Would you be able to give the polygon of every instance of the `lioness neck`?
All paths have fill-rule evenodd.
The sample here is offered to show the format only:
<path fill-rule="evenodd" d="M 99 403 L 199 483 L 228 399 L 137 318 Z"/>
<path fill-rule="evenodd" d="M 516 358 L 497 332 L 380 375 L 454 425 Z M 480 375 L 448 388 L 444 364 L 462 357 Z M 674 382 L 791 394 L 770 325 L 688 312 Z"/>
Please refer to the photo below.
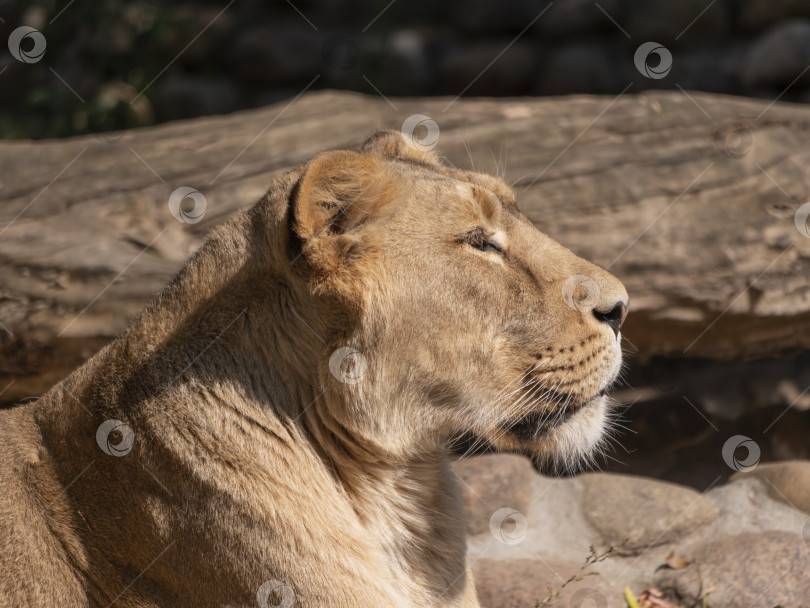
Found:
<path fill-rule="evenodd" d="M 440 597 L 457 597 L 470 582 L 465 571 L 466 540 L 457 484 L 445 453 L 414 453 L 410 458 L 389 460 L 377 450 L 361 443 L 348 430 L 337 423 L 324 403 L 322 408 L 313 407 L 305 415 L 305 426 L 314 439 L 312 445 L 335 483 L 339 500 L 345 500 L 351 507 L 359 524 L 374 539 L 385 555 L 390 568 L 397 577 L 407 597 L 423 597 L 423 604 L 430 605 Z"/>

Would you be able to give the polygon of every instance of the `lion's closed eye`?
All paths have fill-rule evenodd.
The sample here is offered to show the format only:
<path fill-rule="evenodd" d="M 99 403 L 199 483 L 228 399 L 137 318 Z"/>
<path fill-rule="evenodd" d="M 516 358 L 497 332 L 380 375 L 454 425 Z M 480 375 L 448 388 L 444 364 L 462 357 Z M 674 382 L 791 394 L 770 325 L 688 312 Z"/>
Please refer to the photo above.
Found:
<path fill-rule="evenodd" d="M 492 236 L 487 234 L 483 228 L 476 228 L 468 233 L 465 237 L 465 242 L 477 250 L 485 252 L 493 252 L 501 254 L 505 253 L 503 246 Z"/>

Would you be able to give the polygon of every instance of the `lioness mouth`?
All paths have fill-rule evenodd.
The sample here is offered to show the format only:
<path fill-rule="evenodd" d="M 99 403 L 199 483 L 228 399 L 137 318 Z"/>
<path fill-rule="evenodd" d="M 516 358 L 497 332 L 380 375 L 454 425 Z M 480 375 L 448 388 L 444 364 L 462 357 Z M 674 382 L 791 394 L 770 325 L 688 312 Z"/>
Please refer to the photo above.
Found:
<path fill-rule="evenodd" d="M 527 413 L 503 429 L 513 434 L 519 439 L 525 442 L 533 442 L 564 424 L 575 414 L 606 394 L 608 388 L 605 388 L 588 400 L 575 402 L 571 400 L 569 395 L 552 392 L 546 395 L 546 399 L 552 404 L 552 411 L 537 411 Z"/>

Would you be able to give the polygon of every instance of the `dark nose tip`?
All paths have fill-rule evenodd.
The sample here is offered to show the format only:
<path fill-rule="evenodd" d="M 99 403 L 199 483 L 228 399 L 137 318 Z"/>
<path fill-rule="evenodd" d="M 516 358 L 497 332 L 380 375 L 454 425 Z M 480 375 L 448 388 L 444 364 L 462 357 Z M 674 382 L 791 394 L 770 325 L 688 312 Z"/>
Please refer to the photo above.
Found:
<path fill-rule="evenodd" d="M 625 302 L 620 301 L 613 306 L 614 307 L 607 312 L 601 312 L 594 308 L 593 313 L 597 320 L 607 323 L 613 330 L 615 335 L 617 335 L 628 313 L 628 308 Z"/>

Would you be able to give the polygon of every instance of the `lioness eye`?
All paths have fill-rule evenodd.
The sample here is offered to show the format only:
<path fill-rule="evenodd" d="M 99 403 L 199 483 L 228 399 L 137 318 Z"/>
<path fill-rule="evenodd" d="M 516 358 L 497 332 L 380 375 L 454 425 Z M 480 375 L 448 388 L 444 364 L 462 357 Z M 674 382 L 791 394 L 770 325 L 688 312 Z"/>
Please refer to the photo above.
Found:
<path fill-rule="evenodd" d="M 496 243 L 489 239 L 483 229 L 478 228 L 467 234 L 467 242 L 473 247 L 484 252 L 491 252 L 504 253 L 503 248 Z"/>
<path fill-rule="evenodd" d="M 503 253 L 503 249 L 502 249 L 496 244 L 490 241 L 486 241 L 480 244 L 472 244 L 475 248 L 485 252 L 494 252 Z"/>

